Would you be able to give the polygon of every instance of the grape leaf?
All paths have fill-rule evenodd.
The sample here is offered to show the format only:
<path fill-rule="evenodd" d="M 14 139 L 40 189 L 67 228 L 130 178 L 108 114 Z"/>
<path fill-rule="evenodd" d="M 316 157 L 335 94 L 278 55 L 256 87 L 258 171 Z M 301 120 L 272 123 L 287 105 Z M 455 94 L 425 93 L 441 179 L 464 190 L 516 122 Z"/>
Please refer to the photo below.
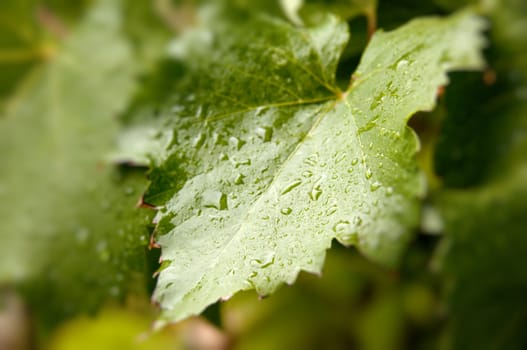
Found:
<path fill-rule="evenodd" d="M 152 132 L 155 124 L 162 125 L 152 141 L 161 147 L 151 153 L 151 184 L 143 200 L 158 207 L 157 234 L 163 261 L 154 298 L 164 309 L 164 319 L 177 320 L 202 311 L 206 306 L 239 290 L 255 289 L 261 295 L 268 295 L 284 282 L 292 283 L 301 270 L 319 274 L 326 252 L 334 238 L 347 245 L 354 245 L 371 259 L 387 264 L 395 264 L 418 219 L 418 202 L 424 188 L 413 158 L 418 147 L 415 135 L 405 124 L 416 111 L 434 108 L 437 88 L 447 83 L 447 70 L 481 68 L 480 55 L 482 22 L 470 14 L 462 13 L 447 19 L 432 18 L 416 20 L 393 32 L 376 32 L 363 56 L 350 87 L 343 91 L 335 84 L 335 68 L 348 36 L 345 24 L 330 16 L 316 27 L 298 28 L 275 18 L 246 13 L 212 14 L 209 10 L 201 43 L 191 42 L 180 47 L 178 59 L 184 67 L 171 77 L 173 94 L 159 111 L 160 121 L 138 123 L 130 127 L 131 132 Z M 130 161 L 144 161 L 147 155 L 130 154 Z M 133 138 L 125 137 L 124 148 L 134 147 Z"/>
<path fill-rule="evenodd" d="M 41 68 L 41 72 L 18 98 L 20 102 L 0 119 L 0 150 L 2 166 L 0 170 L 0 230 L 3 234 L 0 249 L 0 283 L 14 283 L 23 289 L 37 318 L 43 320 L 46 327 L 75 312 L 94 310 L 106 297 L 120 297 L 135 275 L 141 279 L 144 269 L 144 248 L 149 237 L 145 226 L 151 215 L 134 208 L 140 193 L 146 185 L 142 174 L 121 173 L 102 161 L 113 144 L 118 125 L 114 116 L 125 106 L 134 89 L 135 68 L 129 45 L 121 33 L 120 8 L 115 1 L 101 1 L 69 36 L 54 58 Z"/>

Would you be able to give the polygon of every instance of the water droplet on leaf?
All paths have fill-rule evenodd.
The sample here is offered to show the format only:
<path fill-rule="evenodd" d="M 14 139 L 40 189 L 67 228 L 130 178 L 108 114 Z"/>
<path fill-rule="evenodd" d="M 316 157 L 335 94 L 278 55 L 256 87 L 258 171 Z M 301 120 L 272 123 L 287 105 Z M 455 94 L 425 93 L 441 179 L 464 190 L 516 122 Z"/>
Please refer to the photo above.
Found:
<path fill-rule="evenodd" d="M 308 194 L 311 200 L 315 201 L 319 199 L 322 193 L 321 182 L 322 182 L 322 178 L 321 178 L 313 184 L 313 186 Z"/>
<path fill-rule="evenodd" d="M 245 141 L 239 139 L 239 138 L 232 136 L 229 139 L 229 145 L 235 149 L 238 150 L 242 149 L 241 148 L 245 143 Z"/>
<path fill-rule="evenodd" d="M 373 192 L 380 188 L 381 187 L 381 183 L 377 181 L 376 181 L 370 185 L 370 191 Z"/>
<path fill-rule="evenodd" d="M 264 268 L 268 267 L 273 264 L 274 264 L 275 260 L 275 253 L 273 252 L 269 252 L 264 256 L 260 258 L 252 259 L 250 263 L 252 266 L 260 268 Z"/>
<path fill-rule="evenodd" d="M 224 210 L 228 209 L 227 196 L 227 195 L 223 193 L 218 191 L 208 190 L 203 193 L 202 198 L 202 202 L 204 207 L 217 209 L 218 210 Z"/>
<path fill-rule="evenodd" d="M 284 208 L 280 210 L 281 214 L 286 215 L 288 215 L 292 213 L 292 208 L 288 207 L 286 208 Z"/>
<path fill-rule="evenodd" d="M 200 132 L 192 141 L 192 146 L 197 149 L 201 148 L 205 141 L 205 136 L 204 134 Z"/>
<path fill-rule="evenodd" d="M 268 142 L 271 140 L 273 132 L 273 129 L 270 127 L 259 127 L 256 129 L 256 133 L 259 138 L 262 139 L 263 142 Z"/>
<path fill-rule="evenodd" d="M 398 63 L 397 61 L 396 69 L 400 69 L 408 65 L 409 63 L 410 62 L 406 59 L 401 59 Z"/>
<path fill-rule="evenodd" d="M 302 184 L 302 180 L 300 179 L 295 179 L 295 180 L 287 185 L 281 192 L 281 195 L 284 195 L 288 193 L 294 189 Z"/>
<path fill-rule="evenodd" d="M 240 174 L 237 175 L 234 181 L 235 184 L 238 185 L 244 184 L 244 181 L 245 175 L 244 175 L 240 173 Z"/>
<path fill-rule="evenodd" d="M 302 175 L 303 177 L 308 178 L 312 177 L 313 175 L 312 171 L 307 170 L 303 172 Z"/>

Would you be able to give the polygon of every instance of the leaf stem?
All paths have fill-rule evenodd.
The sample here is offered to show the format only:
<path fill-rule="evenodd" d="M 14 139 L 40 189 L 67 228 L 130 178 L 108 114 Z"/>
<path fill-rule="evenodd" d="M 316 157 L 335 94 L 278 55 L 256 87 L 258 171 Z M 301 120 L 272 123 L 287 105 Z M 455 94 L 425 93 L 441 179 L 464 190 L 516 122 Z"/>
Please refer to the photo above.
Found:
<path fill-rule="evenodd" d="M 377 28 L 377 8 L 375 4 L 370 5 L 372 6 L 368 6 L 365 10 L 365 15 L 367 20 L 367 24 L 368 40 L 370 40 Z"/>

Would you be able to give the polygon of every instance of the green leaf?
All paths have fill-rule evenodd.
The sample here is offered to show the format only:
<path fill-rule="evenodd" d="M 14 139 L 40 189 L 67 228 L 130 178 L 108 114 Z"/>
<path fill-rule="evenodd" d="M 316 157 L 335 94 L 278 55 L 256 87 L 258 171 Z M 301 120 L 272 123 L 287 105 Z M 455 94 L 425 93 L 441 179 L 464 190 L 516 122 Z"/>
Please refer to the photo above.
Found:
<path fill-rule="evenodd" d="M 166 22 L 171 21 L 175 21 L 184 22 L 177 17 L 173 19 L 169 17 L 173 13 L 185 12 L 177 8 L 159 9 L 160 5 L 164 1 L 143 1 L 139 2 L 131 0 L 126 0 L 123 5 L 123 9 L 122 13 L 124 17 L 124 29 L 131 42 L 139 64 L 143 65 L 148 68 L 161 56 L 164 56 L 169 40 L 173 34 Z M 163 20 L 162 15 L 169 18 Z"/>
<path fill-rule="evenodd" d="M 443 272 L 452 286 L 447 300 L 450 312 L 450 335 L 453 348 L 461 349 L 466 347 L 520 349 L 527 345 L 524 330 L 527 325 L 525 313 L 527 306 L 524 296 L 527 291 L 527 274 L 524 267 L 524 262 L 527 251 L 527 236 L 525 235 L 527 202 L 527 188 L 525 184 L 527 169 L 524 164 L 522 168 L 508 176 L 485 187 L 465 192 L 450 192 L 441 197 L 441 208 L 445 216 L 448 252 L 443 258 Z"/>
<path fill-rule="evenodd" d="M 476 348 L 487 349 L 523 349 L 527 344 L 525 332 L 527 325 L 526 311 L 527 275 L 524 264 L 527 253 L 527 216 L 527 108 L 527 66 L 524 59 L 527 51 L 521 29 L 527 22 L 517 14 L 524 14 L 525 2 L 508 1 L 491 13 L 493 46 L 490 52 L 490 63 L 496 74 L 496 82 L 484 87 L 483 82 L 464 75 L 453 81 L 457 88 L 447 92 L 446 101 L 450 108 L 437 154 L 446 185 L 461 187 L 457 189 L 445 187 L 435 198 L 445 219 L 445 237 L 441 259 L 443 275 L 448 283 L 447 305 L 449 310 L 449 341 L 452 349 Z"/>
<path fill-rule="evenodd" d="M 47 326 L 77 311 L 93 311 L 106 297 L 120 297 L 133 279 L 141 281 L 144 268 L 144 247 L 148 239 L 148 231 L 145 227 L 150 215 L 135 208 L 135 204 L 145 184 L 141 173 L 119 172 L 104 161 L 105 154 L 112 148 L 117 129 L 116 114 L 123 109 L 134 89 L 135 68 L 130 49 L 122 34 L 118 1 L 101 1 L 71 34 L 57 54 L 25 90 L 25 95 L 19 96 L 20 103 L 0 119 L 0 150 L 2 166 L 0 170 L 0 230 L 2 234 L 0 273 L 0 283 L 13 283 L 22 287 L 38 319 L 45 318 Z"/>
<path fill-rule="evenodd" d="M 523 111 L 517 110 L 516 119 L 521 122 L 514 131 L 521 145 L 507 167 L 500 166 L 502 173 L 496 178 L 474 189 L 444 191 L 437 200 L 445 219 L 445 229 L 446 239 L 443 243 L 444 252 L 441 261 L 443 275 L 449 283 L 448 297 L 449 319 L 449 340 L 453 349 L 462 349 L 467 347 L 490 348 L 523 349 L 527 343 L 524 330 L 527 325 L 526 313 L 527 303 L 524 297 L 527 292 L 527 274 L 524 267 L 524 261 L 527 254 L 527 237 L 525 233 L 527 204 L 527 160 L 525 156 L 527 152 L 527 110 L 524 105 Z"/>
<path fill-rule="evenodd" d="M 446 19 L 431 18 L 413 21 L 399 30 L 374 35 L 349 88 L 343 92 L 335 83 L 335 71 L 341 51 L 348 38 L 346 24 L 329 16 L 316 28 L 296 28 L 280 20 L 243 13 L 222 14 L 209 17 L 201 43 L 182 44 L 178 52 L 185 68 L 171 78 L 174 94 L 160 111 L 162 127 L 153 140 L 160 147 L 150 155 L 153 164 L 150 176 L 152 182 L 143 200 L 159 207 L 157 233 L 164 263 L 153 298 L 161 304 L 166 320 L 177 320 L 200 312 L 208 305 L 241 290 L 255 289 L 261 295 L 268 295 L 283 283 L 293 283 L 300 269 L 319 274 L 326 252 L 334 238 L 344 244 L 353 245 L 371 259 L 387 264 L 395 264 L 411 236 L 411 229 L 417 224 L 419 196 L 423 193 L 423 185 L 415 164 L 414 156 L 418 147 L 415 136 L 405 123 L 418 110 L 431 110 L 434 106 L 438 87 L 447 83 L 447 70 L 481 68 L 479 31 L 483 28 L 481 21 L 466 12 Z M 136 132 L 145 124 L 139 123 L 130 128 Z M 153 121 L 144 130 L 151 133 Z M 136 153 L 131 161 L 142 158 Z"/>
<path fill-rule="evenodd" d="M 63 0 L 4 0 L 1 5 L 0 18 L 0 114 L 4 108 L 14 108 L 19 101 L 18 94 L 23 94 L 27 86 L 33 84 L 33 80 L 40 72 L 39 68 L 54 56 L 58 44 L 68 33 L 68 28 L 84 11 L 89 0 L 83 0 L 73 3 Z"/>
<path fill-rule="evenodd" d="M 38 30 L 35 22 L 36 14 L 35 5 L 33 1 L 26 1 L 22 2 L 13 0 L 11 1 L 7 0 L 2 2 L 2 8 L 0 14 L 0 113 L 8 104 L 9 98 L 18 83 L 34 65 L 44 58 L 50 53 L 49 46 L 44 45 L 42 35 Z"/>

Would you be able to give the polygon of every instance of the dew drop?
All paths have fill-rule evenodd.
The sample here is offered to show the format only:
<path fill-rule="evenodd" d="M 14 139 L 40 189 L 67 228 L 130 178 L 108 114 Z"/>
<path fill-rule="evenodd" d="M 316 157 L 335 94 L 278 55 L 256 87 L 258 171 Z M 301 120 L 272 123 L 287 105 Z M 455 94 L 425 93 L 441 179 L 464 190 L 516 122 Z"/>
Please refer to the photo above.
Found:
<path fill-rule="evenodd" d="M 273 134 L 273 129 L 270 127 L 259 127 L 256 129 L 256 133 L 259 138 L 262 139 L 263 142 L 270 142 Z"/>
<path fill-rule="evenodd" d="M 373 174 L 371 170 L 371 169 L 368 168 L 365 174 L 366 179 L 372 179 L 370 178 L 374 175 Z"/>
<path fill-rule="evenodd" d="M 243 165 L 247 165 L 247 166 L 251 165 L 251 159 L 247 158 L 245 159 L 231 159 L 232 163 L 234 164 L 235 168 L 237 168 Z"/>
<path fill-rule="evenodd" d="M 218 191 L 208 190 L 203 193 L 202 198 L 202 202 L 204 207 L 217 209 L 218 210 L 224 210 L 228 209 L 227 196 L 227 195 L 223 193 Z"/>
<path fill-rule="evenodd" d="M 370 185 L 370 190 L 371 192 L 375 192 L 377 190 L 381 187 L 381 183 L 377 181 L 376 181 Z"/>
<path fill-rule="evenodd" d="M 235 149 L 238 150 L 242 149 L 241 148 L 245 143 L 245 141 L 239 139 L 239 138 L 232 136 L 229 139 L 229 145 Z"/>
<path fill-rule="evenodd" d="M 245 285 L 247 290 L 248 289 L 255 289 L 255 285 L 254 284 L 250 279 L 249 277 L 248 279 L 243 282 Z"/>
<path fill-rule="evenodd" d="M 311 155 L 304 160 L 304 163 L 310 166 L 316 166 L 319 158 L 318 153 L 316 153 Z"/>
<path fill-rule="evenodd" d="M 333 230 L 337 235 L 338 238 L 342 240 L 346 243 L 349 244 L 353 244 L 357 242 L 358 236 L 358 235 L 355 229 L 355 226 L 348 221 L 346 220 L 342 220 L 340 221 L 339 221 L 334 225 Z"/>
<path fill-rule="evenodd" d="M 326 216 L 330 216 L 334 214 L 338 209 L 339 208 L 335 205 L 334 205 L 329 208 L 328 208 L 326 212 Z"/>
<path fill-rule="evenodd" d="M 396 69 L 400 69 L 408 65 L 409 63 L 410 62 L 406 59 L 401 59 L 398 63 L 397 61 Z"/>
<path fill-rule="evenodd" d="M 296 179 L 294 180 L 286 186 L 284 188 L 281 192 L 281 195 L 284 195 L 290 192 L 295 188 L 301 185 L 302 184 L 302 180 L 300 179 Z"/>
<path fill-rule="evenodd" d="M 269 252 L 264 256 L 260 258 L 252 259 L 250 263 L 252 267 L 264 268 L 268 267 L 273 264 L 274 264 L 275 260 L 275 253 L 273 252 Z"/>
<path fill-rule="evenodd" d="M 264 106 L 260 106 L 255 109 L 255 115 L 257 116 L 261 116 L 265 110 L 267 108 Z"/>
<path fill-rule="evenodd" d="M 355 217 L 354 217 L 353 221 L 353 225 L 358 226 L 360 226 L 362 223 L 362 218 L 358 216 L 357 216 Z"/>
<path fill-rule="evenodd" d="M 335 157 L 335 163 L 338 164 L 342 162 L 346 158 L 346 154 L 343 152 L 337 152 L 334 157 Z"/>
<path fill-rule="evenodd" d="M 339 234 L 345 232 L 348 228 L 350 224 L 349 221 L 343 220 L 341 220 L 334 225 L 333 230 L 335 233 Z"/>
<path fill-rule="evenodd" d="M 309 178 L 313 176 L 313 175 L 312 171 L 308 170 L 307 170 L 303 172 L 302 175 L 305 178 Z"/>
<path fill-rule="evenodd" d="M 394 191 L 393 187 L 390 186 L 386 188 L 386 194 L 387 196 L 391 196 L 392 195 Z"/>
<path fill-rule="evenodd" d="M 322 193 L 322 190 L 319 182 L 318 182 L 314 184 L 310 192 L 309 191 L 309 196 L 311 200 L 315 201 L 319 199 Z"/>
<path fill-rule="evenodd" d="M 359 160 L 358 158 L 353 158 L 351 162 L 351 165 L 354 166 L 358 164 Z"/>
<path fill-rule="evenodd" d="M 280 210 L 281 214 L 286 215 L 290 215 L 292 212 L 292 208 L 288 207 L 287 208 L 283 208 Z"/>
<path fill-rule="evenodd" d="M 245 175 L 244 175 L 240 173 L 240 174 L 237 175 L 234 181 L 235 184 L 238 185 L 244 184 Z"/>
<path fill-rule="evenodd" d="M 198 149 L 202 147 L 205 141 L 205 136 L 204 134 L 200 132 L 192 141 L 192 147 Z"/>

